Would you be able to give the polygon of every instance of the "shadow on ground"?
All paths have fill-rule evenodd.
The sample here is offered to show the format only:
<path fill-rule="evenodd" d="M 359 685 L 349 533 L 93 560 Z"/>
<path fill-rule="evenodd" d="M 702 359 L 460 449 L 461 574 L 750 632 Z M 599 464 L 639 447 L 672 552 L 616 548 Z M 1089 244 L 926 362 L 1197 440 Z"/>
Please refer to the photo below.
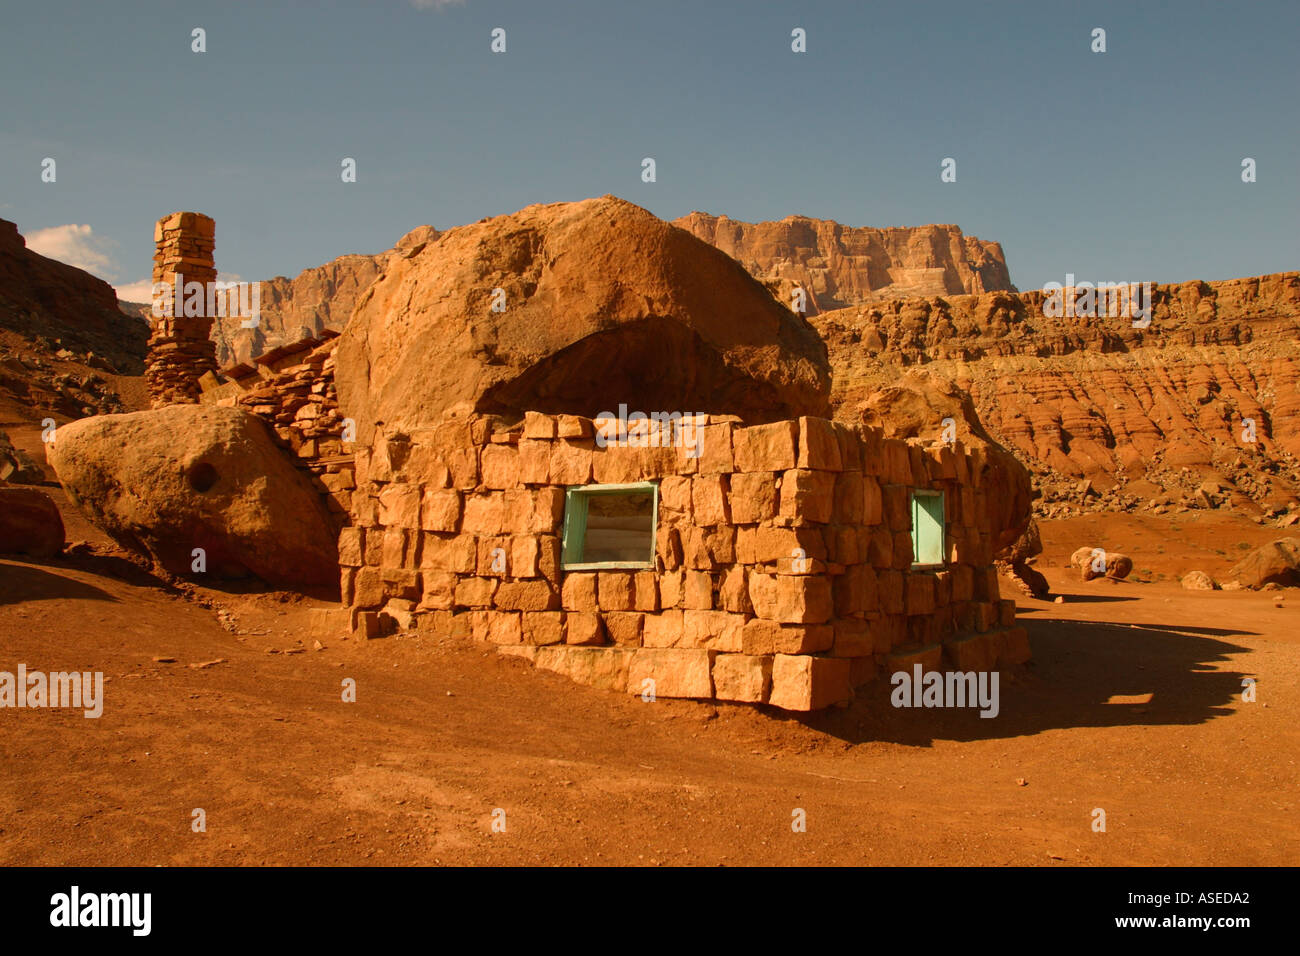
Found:
<path fill-rule="evenodd" d="M 77 599 L 117 602 L 117 598 L 97 587 L 68 577 L 58 571 L 67 569 L 51 563 L 47 565 L 52 571 L 30 561 L 0 560 L 0 605 L 37 601 Z"/>
<path fill-rule="evenodd" d="M 849 742 L 882 741 L 926 747 L 936 739 L 964 741 L 1016 737 L 1064 728 L 1152 725 L 1193 725 L 1231 714 L 1230 702 L 1240 694 L 1247 671 L 1219 670 L 1213 666 L 1250 649 L 1221 639 L 1252 632 L 1219 628 L 1167 628 L 1159 625 L 1086 622 L 1054 619 L 1020 620 L 1030 635 L 1033 662 L 1000 672 L 998 716 L 981 719 L 978 708 L 894 708 L 889 699 L 895 688 L 887 674 L 860 688 L 852 706 L 796 717 L 785 716 Z"/>

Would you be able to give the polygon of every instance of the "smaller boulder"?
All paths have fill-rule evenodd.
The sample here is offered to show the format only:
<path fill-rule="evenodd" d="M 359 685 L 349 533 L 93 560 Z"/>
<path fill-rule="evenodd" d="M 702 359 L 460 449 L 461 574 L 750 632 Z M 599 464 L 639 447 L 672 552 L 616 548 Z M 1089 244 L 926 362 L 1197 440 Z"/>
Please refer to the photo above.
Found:
<path fill-rule="evenodd" d="M 1219 585 L 1206 573 L 1198 570 L 1190 572 L 1182 578 L 1181 585 L 1184 589 L 1193 590 L 1219 590 Z"/>
<path fill-rule="evenodd" d="M 1275 540 L 1253 551 L 1230 570 L 1229 576 L 1243 587 L 1258 590 L 1268 584 L 1283 586 L 1300 586 L 1300 538 L 1290 537 Z"/>
<path fill-rule="evenodd" d="M 66 540 L 64 526 L 57 506 L 49 495 L 37 489 L 4 485 L 0 490 L 0 553 L 21 554 L 43 558 L 52 557 L 62 552 Z"/>
<path fill-rule="evenodd" d="M 1103 549 L 1084 546 L 1078 549 L 1071 555 L 1070 565 L 1079 570 L 1082 580 L 1089 581 L 1102 576 L 1115 580 L 1122 580 L 1130 574 L 1133 566 L 1131 558 L 1119 552 L 1108 552 Z"/>

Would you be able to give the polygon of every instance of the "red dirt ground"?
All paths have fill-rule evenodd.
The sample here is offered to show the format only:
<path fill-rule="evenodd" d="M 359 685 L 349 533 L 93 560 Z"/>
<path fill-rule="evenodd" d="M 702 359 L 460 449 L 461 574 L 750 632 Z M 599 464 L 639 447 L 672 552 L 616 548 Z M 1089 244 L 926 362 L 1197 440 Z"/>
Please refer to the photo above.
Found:
<path fill-rule="evenodd" d="M 46 563 L 0 558 L 0 670 L 102 670 L 106 705 L 98 721 L 62 710 L 0 710 L 0 864 L 167 865 L 225 864 L 952 864 L 957 865 L 1296 864 L 1300 859 L 1297 797 L 1300 709 L 1296 592 L 1188 592 L 1174 581 L 1083 583 L 1061 566 L 1081 543 L 1126 552 L 1155 577 L 1199 569 L 1222 575 L 1240 549 L 1280 535 L 1241 519 L 1212 514 L 1170 519 L 1104 515 L 1046 524 L 1041 567 L 1067 602 L 1023 600 L 1018 615 L 1030 634 L 1035 661 L 1003 676 L 1000 717 L 982 720 L 973 711 L 893 710 L 887 680 L 867 686 L 852 706 L 804 717 L 742 706 L 641 699 L 582 687 L 471 643 L 411 635 L 366 642 L 336 638 L 314 651 L 305 612 L 321 603 L 290 595 L 171 589 L 125 560 L 67 506 L 55 485 L 72 539 L 93 541 L 96 552 Z M 1240 699 L 1245 675 L 1258 679 L 1258 702 Z M 356 679 L 357 703 L 342 702 L 341 681 Z M 192 809 L 206 810 L 207 832 L 191 832 Z M 1106 811 L 1107 833 L 1092 832 L 1093 808 Z M 791 832 L 796 807 L 807 813 L 807 833 Z M 505 810 L 506 832 L 491 831 L 496 808 Z"/>

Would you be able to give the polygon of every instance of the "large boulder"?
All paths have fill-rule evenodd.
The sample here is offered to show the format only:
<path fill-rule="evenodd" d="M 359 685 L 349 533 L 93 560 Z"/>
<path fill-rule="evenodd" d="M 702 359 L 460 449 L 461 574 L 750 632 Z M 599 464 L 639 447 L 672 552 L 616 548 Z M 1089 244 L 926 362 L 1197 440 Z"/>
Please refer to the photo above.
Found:
<path fill-rule="evenodd" d="M 23 554 L 35 557 L 47 558 L 61 553 L 65 543 L 65 530 L 58 508 L 49 495 L 37 489 L 8 485 L 0 481 L 0 554 Z"/>
<path fill-rule="evenodd" d="M 1278 539 L 1260 547 L 1250 553 L 1229 571 L 1228 577 L 1240 583 L 1242 587 L 1256 589 L 1268 584 L 1283 586 L 1300 586 L 1300 537 L 1287 537 Z"/>
<path fill-rule="evenodd" d="M 336 350 L 336 379 L 341 409 L 357 423 L 357 441 L 366 443 L 376 422 L 398 431 L 436 424 L 446 416 L 480 412 L 518 419 L 527 410 L 595 416 L 625 403 L 631 412 L 674 411 L 737 415 L 750 425 L 810 414 L 829 417 L 830 374 L 825 344 L 807 321 L 785 308 L 734 260 L 707 243 L 626 201 L 607 196 L 578 202 L 530 206 L 519 212 L 452 229 L 389 258 L 384 272 L 361 297 Z"/>
<path fill-rule="evenodd" d="M 203 548 L 207 575 L 239 578 L 250 573 L 267 582 L 281 586 L 330 584 L 338 581 L 336 537 L 327 509 L 307 478 L 283 457 L 260 420 L 236 408 L 176 404 L 159 410 L 86 418 L 60 426 L 47 456 L 66 492 L 88 517 L 123 546 L 146 555 L 174 574 L 192 574 L 195 548 Z"/>

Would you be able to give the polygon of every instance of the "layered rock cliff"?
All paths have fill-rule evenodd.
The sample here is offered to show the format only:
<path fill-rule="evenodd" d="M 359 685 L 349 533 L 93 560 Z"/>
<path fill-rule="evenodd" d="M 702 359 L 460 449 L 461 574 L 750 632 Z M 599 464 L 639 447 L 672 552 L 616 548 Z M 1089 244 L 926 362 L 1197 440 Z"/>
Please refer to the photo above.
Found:
<path fill-rule="evenodd" d="M 979 416 L 995 439 L 1016 453 L 1037 477 L 1042 514 L 1095 506 L 1160 510 L 1228 505 L 1253 513 L 1278 513 L 1297 501 L 1300 477 L 1300 272 L 1241 279 L 1153 286 L 1150 327 L 1136 329 L 1131 318 L 1048 317 L 1042 291 L 904 299 L 824 313 L 811 320 L 828 344 L 833 371 L 833 402 L 840 417 L 859 417 L 870 395 L 919 365 L 950 379 L 972 394 Z"/>
<path fill-rule="evenodd" d="M 40 421 L 48 414 L 66 417 L 123 410 L 135 401 L 133 376 L 141 375 L 149 328 L 140 317 L 119 311 L 115 292 L 109 284 L 80 269 L 30 251 L 14 223 L 0 219 L 0 421 Z"/>
<path fill-rule="evenodd" d="M 777 221 L 750 223 L 694 211 L 672 222 L 739 260 L 751 274 L 764 281 L 785 304 L 790 305 L 789 294 L 796 286 L 806 290 L 808 315 L 893 298 L 1014 290 L 1000 244 L 965 235 L 955 224 L 889 228 L 849 227 L 834 221 L 793 216 Z"/>
<path fill-rule="evenodd" d="M 221 318 L 214 321 L 212 337 L 216 344 L 218 366 L 224 368 L 239 362 L 246 362 L 277 347 L 317 335 L 324 329 L 342 331 L 359 297 L 383 271 L 390 257 L 436 239 L 439 233 L 430 226 L 421 226 L 402 237 L 394 248 L 377 255 L 344 255 L 321 266 L 307 269 L 292 279 L 281 276 L 262 281 L 260 289 L 260 320 L 256 328 L 243 328 L 241 316 Z"/>

